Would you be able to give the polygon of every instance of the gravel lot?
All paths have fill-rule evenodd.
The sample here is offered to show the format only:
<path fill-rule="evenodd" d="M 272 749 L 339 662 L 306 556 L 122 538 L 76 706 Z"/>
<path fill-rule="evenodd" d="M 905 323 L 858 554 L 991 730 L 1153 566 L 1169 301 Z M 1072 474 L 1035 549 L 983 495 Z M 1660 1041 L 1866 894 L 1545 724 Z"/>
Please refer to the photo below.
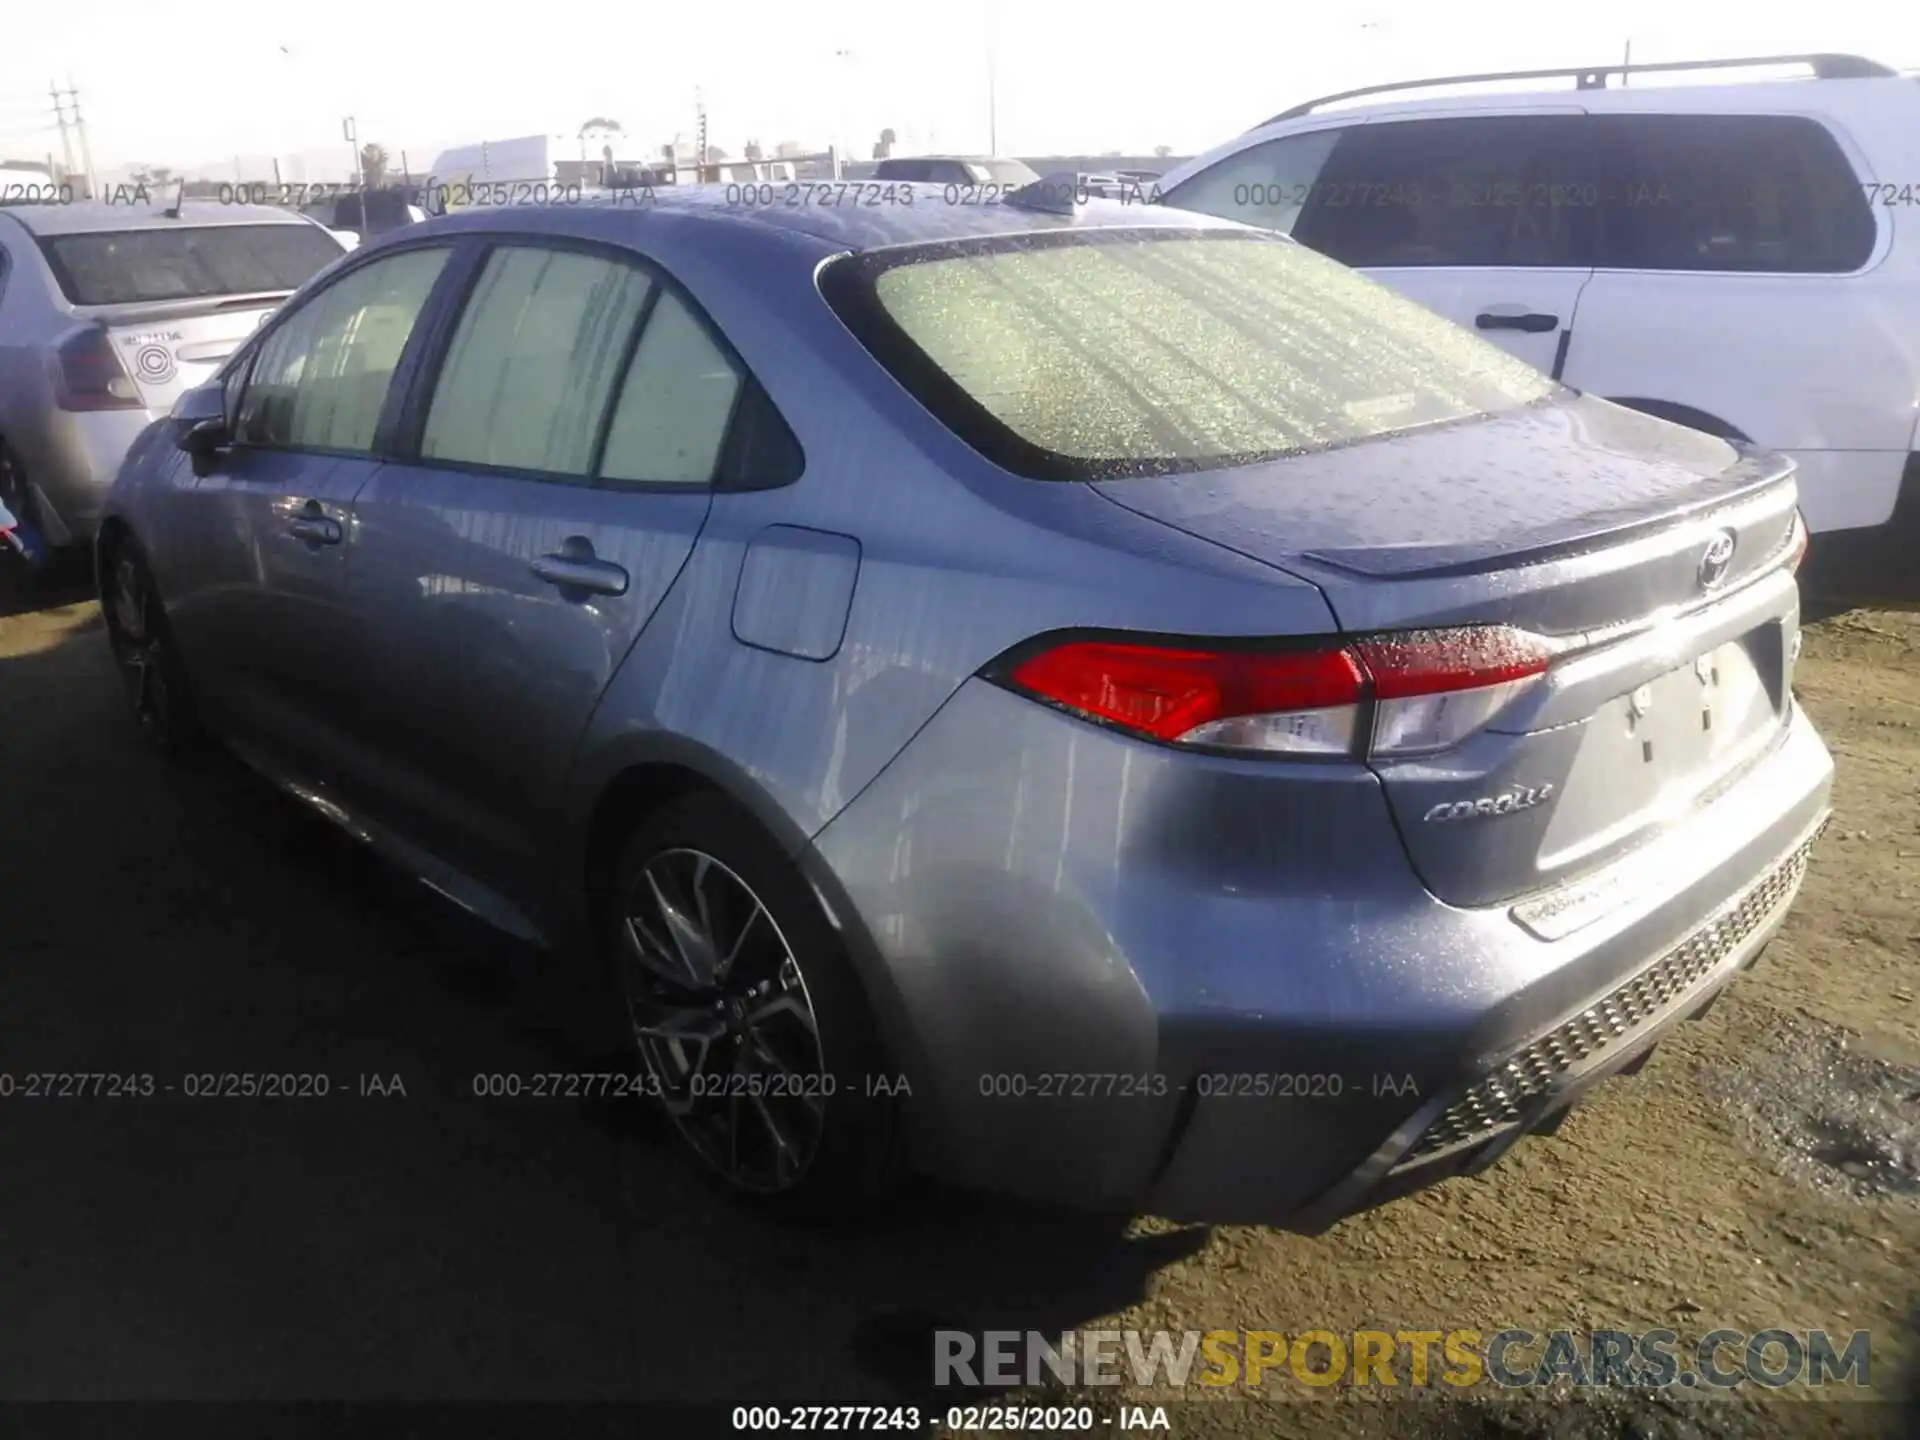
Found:
<path fill-rule="evenodd" d="M 1398 1203 L 1313 1240 L 1249 1228 L 1187 1229 L 1044 1215 L 946 1192 L 858 1235 L 776 1228 L 721 1202 L 671 1154 L 662 1125 L 636 1105 L 475 1099 L 474 1074 L 609 1068 L 618 1044 L 583 1032 L 561 979 L 360 854 L 351 843 L 224 760 L 181 774 L 147 757 L 126 722 L 95 609 L 83 584 L 32 599 L 0 592 L 0 1062 L 7 1072 L 327 1072 L 327 1099 L 0 1100 L 0 1398 L 690 1398 L 897 1403 L 923 1371 L 922 1327 L 1247 1329 L 1519 1327 L 1872 1330 L 1875 1387 L 1890 1395 L 1918 1358 L 1904 1321 L 1920 1284 L 1920 613 L 1855 612 L 1810 628 L 1799 691 L 1840 759 L 1838 810 L 1786 933 L 1722 1003 L 1547 1139 L 1530 1140 L 1488 1175 Z M 1863 1406 L 1620 1397 L 1563 1414 L 1544 1402 L 1496 1410 L 1370 1404 L 1291 1388 L 1272 1404 L 1226 1403 L 1182 1415 L 1175 1433 L 1737 1435 L 1857 1432 Z"/>

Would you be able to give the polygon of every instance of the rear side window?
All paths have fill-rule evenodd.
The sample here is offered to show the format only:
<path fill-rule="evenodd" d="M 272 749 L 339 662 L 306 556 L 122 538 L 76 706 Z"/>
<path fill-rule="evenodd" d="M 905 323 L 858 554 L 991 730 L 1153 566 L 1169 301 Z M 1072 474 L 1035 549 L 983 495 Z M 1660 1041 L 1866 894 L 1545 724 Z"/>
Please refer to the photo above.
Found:
<path fill-rule="evenodd" d="M 1304 133 L 1256 144 L 1225 158 L 1161 195 L 1164 204 L 1289 234 L 1316 185 L 1330 153 L 1344 131 L 1336 128 Z"/>
<path fill-rule="evenodd" d="M 299 307 L 263 341 L 240 398 L 236 430 L 242 443 L 263 447 L 313 449 L 360 454 L 371 452 L 379 419 L 400 357 L 449 255 L 444 247 L 403 252 L 367 264 L 336 280 Z"/>
<path fill-rule="evenodd" d="M 1683 114 L 1595 116 L 1591 122 L 1600 140 L 1606 205 L 1596 261 L 1602 267 L 1623 269 L 1794 273 L 1851 273 L 1869 261 L 1877 229 L 1862 183 L 1831 134 L 1815 120 L 1793 116 Z"/>
<path fill-rule="evenodd" d="M 68 302 L 78 305 L 111 305 L 295 290 L 344 253 L 341 245 L 323 230 L 306 224 L 191 226 L 41 237 L 39 244 Z"/>
<path fill-rule="evenodd" d="M 676 295 L 664 291 L 648 316 L 611 421 L 599 477 L 606 482 L 701 486 L 712 483 L 743 379 L 706 330 Z"/>
<path fill-rule="evenodd" d="M 1224 467 L 1516 408 L 1543 399 L 1557 388 L 1547 377 L 1432 312 L 1283 238 L 1258 231 L 1060 231 L 881 251 L 837 260 L 821 276 L 826 297 L 868 348 L 928 409 L 997 464 L 1034 478 L 1091 479 Z"/>
<path fill-rule="evenodd" d="M 505 247 L 490 254 L 457 327 L 434 390 L 421 441 L 421 458 L 537 472 L 584 481 L 590 475 L 596 441 L 637 321 L 654 283 L 638 268 L 594 255 L 529 247 Z"/>
<path fill-rule="evenodd" d="M 1600 192 L 1582 115 L 1510 115 L 1367 124 L 1344 129 L 1319 175 L 1306 185 L 1291 233 L 1296 239 L 1348 265 L 1363 267 L 1586 267 Z"/>

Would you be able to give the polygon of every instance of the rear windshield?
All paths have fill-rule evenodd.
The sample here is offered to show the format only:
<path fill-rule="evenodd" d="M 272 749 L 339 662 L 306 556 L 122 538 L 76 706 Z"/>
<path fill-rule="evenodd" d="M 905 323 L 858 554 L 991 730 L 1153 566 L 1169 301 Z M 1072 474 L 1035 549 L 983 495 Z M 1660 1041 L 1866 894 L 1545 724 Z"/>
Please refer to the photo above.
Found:
<path fill-rule="evenodd" d="M 948 427 L 1003 467 L 1038 479 L 1098 479 L 1228 467 L 1526 406 L 1556 392 L 1556 382 L 1438 315 L 1289 240 L 1260 231 L 1116 230 L 1059 232 L 874 251 L 840 259 L 821 275 L 827 299 L 880 362 Z"/>
<path fill-rule="evenodd" d="M 40 244 L 67 299 L 76 305 L 108 305 L 294 290 L 345 252 L 327 232 L 311 225 L 278 224 L 160 228 L 41 237 Z"/>

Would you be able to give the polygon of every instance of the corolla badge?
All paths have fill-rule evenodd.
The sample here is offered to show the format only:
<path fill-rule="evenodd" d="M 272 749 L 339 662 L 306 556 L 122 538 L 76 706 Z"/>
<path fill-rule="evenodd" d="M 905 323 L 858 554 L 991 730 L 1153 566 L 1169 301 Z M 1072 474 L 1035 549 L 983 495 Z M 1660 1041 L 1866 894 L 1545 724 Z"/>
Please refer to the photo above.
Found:
<path fill-rule="evenodd" d="M 1708 543 L 1700 560 L 1697 575 L 1699 585 L 1702 590 L 1710 590 L 1723 582 L 1729 571 L 1736 547 L 1735 534 L 1729 530 L 1720 530 Z"/>
<path fill-rule="evenodd" d="M 1555 785 L 1548 783 L 1537 787 L 1517 786 L 1499 795 L 1436 804 L 1426 812 L 1423 818 L 1426 822 L 1435 823 L 1487 816 L 1507 815 L 1538 806 L 1550 798 L 1555 791 Z"/>

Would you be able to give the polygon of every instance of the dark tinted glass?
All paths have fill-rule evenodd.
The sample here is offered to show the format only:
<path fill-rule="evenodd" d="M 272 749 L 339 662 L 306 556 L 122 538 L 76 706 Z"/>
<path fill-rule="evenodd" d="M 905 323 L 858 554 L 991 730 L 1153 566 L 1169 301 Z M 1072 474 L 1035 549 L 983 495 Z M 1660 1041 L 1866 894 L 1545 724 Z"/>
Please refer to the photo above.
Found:
<path fill-rule="evenodd" d="M 309 225 L 274 225 L 187 226 L 45 237 L 39 242 L 68 301 L 82 305 L 105 305 L 294 290 L 344 253 L 340 244 L 324 231 Z"/>
<path fill-rule="evenodd" d="M 1607 198 L 1596 263 L 1610 268 L 1703 271 L 1848 273 L 1866 264 L 1875 243 L 1875 221 L 1861 183 L 1831 135 L 1817 121 L 1789 116 L 1677 115 L 1621 115 L 1593 117 L 1602 153 L 1602 182 Z"/>
<path fill-rule="evenodd" d="M 1291 230 L 1294 238 L 1351 266 L 1586 266 L 1600 193 L 1579 115 L 1484 116 L 1480 117 L 1365 124 L 1344 131 L 1324 165 L 1295 201 L 1301 205 Z"/>

